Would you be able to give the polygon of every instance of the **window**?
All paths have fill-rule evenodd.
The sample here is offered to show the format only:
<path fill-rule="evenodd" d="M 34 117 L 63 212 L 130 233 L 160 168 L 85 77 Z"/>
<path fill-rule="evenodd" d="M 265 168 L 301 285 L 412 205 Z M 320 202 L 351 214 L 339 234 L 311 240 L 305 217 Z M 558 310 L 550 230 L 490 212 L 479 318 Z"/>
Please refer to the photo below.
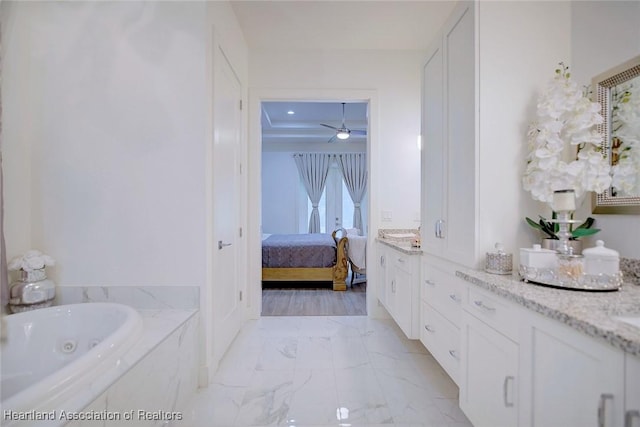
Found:
<path fill-rule="evenodd" d="M 341 227 L 346 228 L 353 228 L 353 222 L 354 204 L 347 189 L 339 169 L 337 163 L 333 163 L 329 171 L 325 187 L 318 208 L 320 216 L 321 232 L 324 233 L 331 232 L 337 228 Z M 308 233 L 309 222 L 309 218 L 312 208 L 312 204 L 301 181 L 300 184 L 300 191 L 301 199 L 304 207 L 300 210 L 299 233 Z M 364 225 L 366 223 L 366 195 L 361 204 Z"/>

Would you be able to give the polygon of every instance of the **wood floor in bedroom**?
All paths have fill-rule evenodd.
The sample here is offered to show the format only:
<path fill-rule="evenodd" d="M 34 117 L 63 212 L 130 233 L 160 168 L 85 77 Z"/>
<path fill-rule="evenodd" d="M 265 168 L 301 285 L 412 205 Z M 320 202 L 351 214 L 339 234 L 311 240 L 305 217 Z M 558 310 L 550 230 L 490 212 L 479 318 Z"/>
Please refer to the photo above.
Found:
<path fill-rule="evenodd" d="M 319 287 L 311 287 L 307 284 L 295 286 L 295 284 L 286 284 L 286 287 L 275 285 L 263 286 L 262 295 L 262 316 L 353 316 L 366 315 L 366 282 L 348 285 L 346 292 L 333 291 L 330 284 L 323 288 Z"/>

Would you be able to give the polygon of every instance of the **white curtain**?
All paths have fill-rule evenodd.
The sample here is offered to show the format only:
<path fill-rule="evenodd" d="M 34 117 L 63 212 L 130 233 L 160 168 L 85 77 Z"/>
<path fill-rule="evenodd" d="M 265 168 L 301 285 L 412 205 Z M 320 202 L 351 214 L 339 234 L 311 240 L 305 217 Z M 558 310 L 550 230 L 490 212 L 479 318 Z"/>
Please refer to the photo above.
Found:
<path fill-rule="evenodd" d="M 337 155 L 336 159 L 340 168 L 344 181 L 354 205 L 353 223 L 353 227 L 360 230 L 360 234 L 364 233 L 361 209 L 361 202 L 366 192 L 367 182 L 366 157 L 365 153 L 346 153 Z"/>
<path fill-rule="evenodd" d="M 330 165 L 333 157 L 331 154 L 313 153 L 305 153 L 301 154 L 294 154 L 294 159 L 298 169 L 301 178 L 312 204 L 312 211 L 310 215 L 309 226 L 309 233 L 320 233 L 320 217 L 318 207 L 325 185 Z"/>

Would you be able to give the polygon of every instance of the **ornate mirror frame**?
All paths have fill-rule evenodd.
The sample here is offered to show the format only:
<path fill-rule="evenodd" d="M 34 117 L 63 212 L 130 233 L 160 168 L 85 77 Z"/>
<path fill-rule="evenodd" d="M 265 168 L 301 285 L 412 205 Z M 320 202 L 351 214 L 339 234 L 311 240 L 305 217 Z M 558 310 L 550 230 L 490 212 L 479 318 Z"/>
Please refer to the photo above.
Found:
<path fill-rule="evenodd" d="M 595 101 L 600 103 L 601 107 L 600 112 L 605 121 L 597 127 L 603 136 L 601 144 L 602 152 L 611 160 L 611 88 L 634 78 L 640 76 L 640 55 L 601 74 L 594 77 L 592 81 L 593 94 L 596 98 Z M 625 197 L 613 196 L 611 187 L 601 194 L 593 193 L 593 213 L 600 214 L 640 214 L 640 196 L 636 197 Z"/>

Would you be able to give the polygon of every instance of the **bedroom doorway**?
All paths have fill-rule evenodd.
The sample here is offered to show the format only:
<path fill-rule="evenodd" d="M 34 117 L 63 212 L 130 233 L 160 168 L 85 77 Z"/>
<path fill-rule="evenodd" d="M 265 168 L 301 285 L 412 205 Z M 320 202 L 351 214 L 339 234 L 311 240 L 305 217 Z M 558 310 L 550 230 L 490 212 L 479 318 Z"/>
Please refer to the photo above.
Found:
<path fill-rule="evenodd" d="M 363 185 L 345 177 L 343 157 L 361 156 L 366 180 L 366 160 L 368 148 L 368 101 L 318 101 L 297 99 L 293 101 L 264 101 L 260 102 L 261 130 L 261 233 L 265 238 L 270 235 L 306 234 L 310 232 L 310 218 L 315 208 L 319 217 L 319 229 L 313 231 L 328 234 L 338 229 L 346 229 L 365 240 L 368 232 L 368 187 L 362 195 L 353 186 Z M 281 282 L 264 282 L 260 289 L 261 316 L 312 315 L 367 315 L 366 272 L 363 268 L 356 274 L 349 263 L 345 291 L 333 291 L 332 282 L 318 282 L 295 278 Z M 328 159 L 326 176 L 319 200 L 313 201 L 294 156 L 312 152 Z M 362 253 L 358 259 L 366 260 L 366 243 L 360 246 Z M 349 133 L 348 138 L 342 139 L 337 134 L 346 129 Z M 359 218 L 354 225 L 354 213 L 357 209 Z"/>

